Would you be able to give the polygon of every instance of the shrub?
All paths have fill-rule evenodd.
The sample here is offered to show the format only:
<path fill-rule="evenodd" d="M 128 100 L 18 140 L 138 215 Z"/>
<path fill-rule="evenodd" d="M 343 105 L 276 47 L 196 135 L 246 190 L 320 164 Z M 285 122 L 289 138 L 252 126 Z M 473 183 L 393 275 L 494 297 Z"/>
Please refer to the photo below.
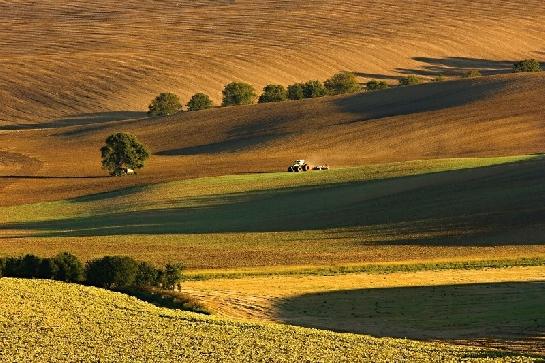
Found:
<path fill-rule="evenodd" d="M 304 84 L 302 83 L 294 83 L 296 84 L 289 85 L 287 91 L 287 95 L 288 99 L 293 100 L 300 100 L 304 98 Z"/>
<path fill-rule="evenodd" d="M 432 82 L 441 82 L 445 81 L 445 77 L 441 74 L 437 75 L 434 79 L 433 77 Z"/>
<path fill-rule="evenodd" d="M 188 111 L 197 111 L 207 109 L 213 107 L 213 103 L 210 99 L 209 96 L 203 93 L 196 93 L 196 94 L 192 96 L 189 102 L 187 103 Z"/>
<path fill-rule="evenodd" d="M 513 65 L 513 70 L 515 73 L 526 72 L 540 72 L 542 71 L 541 64 L 535 59 L 527 59 L 518 62 Z"/>
<path fill-rule="evenodd" d="M 375 91 L 379 90 L 386 89 L 388 88 L 388 84 L 386 82 L 382 81 L 370 80 L 372 81 L 367 82 L 366 85 L 366 89 L 369 91 Z"/>
<path fill-rule="evenodd" d="M 167 264 L 161 274 L 161 282 L 163 289 L 174 290 L 178 287 L 180 282 L 182 278 L 182 265 L 178 264 Z"/>
<path fill-rule="evenodd" d="M 482 75 L 480 71 L 478 70 L 468 70 L 463 76 L 463 78 L 472 78 L 481 77 Z"/>
<path fill-rule="evenodd" d="M 182 105 L 178 96 L 172 93 L 161 93 L 152 101 L 148 108 L 149 108 L 148 115 L 153 116 L 169 116 L 182 111 Z"/>
<path fill-rule="evenodd" d="M 94 286 L 112 289 L 124 289 L 134 287 L 138 271 L 138 263 L 130 257 L 122 256 L 106 256 L 102 258 L 93 260 L 88 262 L 85 270 L 87 283 Z"/>
<path fill-rule="evenodd" d="M 160 285 L 160 278 L 161 271 L 150 264 L 146 262 L 139 262 L 135 282 L 135 286 L 140 288 L 147 287 L 156 287 Z"/>
<path fill-rule="evenodd" d="M 49 258 L 45 258 L 41 260 L 41 261 L 38 272 L 38 276 L 36 277 L 43 279 L 55 279 L 57 275 L 59 270 L 57 265 L 53 259 Z"/>
<path fill-rule="evenodd" d="M 323 84 L 320 81 L 316 80 L 312 80 L 307 82 L 303 85 L 303 94 L 305 98 L 313 98 L 322 97 L 326 95 L 327 91 Z"/>
<path fill-rule="evenodd" d="M 418 77 L 414 75 L 411 75 L 400 79 L 399 81 L 399 85 L 402 86 L 406 86 L 417 85 L 423 82 L 422 81 L 419 77 Z"/>
<path fill-rule="evenodd" d="M 53 279 L 61 281 L 70 282 L 80 282 L 84 280 L 84 268 L 82 264 L 77 257 L 67 252 L 63 252 L 54 257 L 52 260 L 56 270 L 53 276 Z"/>
<path fill-rule="evenodd" d="M 233 82 L 226 85 L 223 91 L 223 99 L 222 106 L 242 105 L 246 105 L 254 103 L 257 96 L 254 88 L 250 84 L 239 82 Z"/>
<path fill-rule="evenodd" d="M 4 258 L 0 258 L 0 278 L 4 276 L 6 261 L 6 259 Z"/>
<path fill-rule="evenodd" d="M 258 101 L 260 103 L 278 102 L 287 100 L 288 96 L 287 90 L 281 85 L 277 85 L 269 84 L 263 88 L 263 92 Z"/>
<path fill-rule="evenodd" d="M 146 159 L 149 157 L 149 153 L 145 146 L 139 142 L 135 136 L 127 133 L 116 133 L 111 135 L 106 139 L 105 144 L 101 149 L 102 161 L 103 168 L 109 170 L 110 175 L 122 176 L 124 168 L 137 169 L 142 168 Z"/>
<path fill-rule="evenodd" d="M 361 91 L 361 87 L 358 82 L 355 75 L 349 72 L 341 72 L 334 75 L 329 79 L 325 81 L 324 85 L 330 95 L 336 95 L 349 93 L 353 93 Z"/>

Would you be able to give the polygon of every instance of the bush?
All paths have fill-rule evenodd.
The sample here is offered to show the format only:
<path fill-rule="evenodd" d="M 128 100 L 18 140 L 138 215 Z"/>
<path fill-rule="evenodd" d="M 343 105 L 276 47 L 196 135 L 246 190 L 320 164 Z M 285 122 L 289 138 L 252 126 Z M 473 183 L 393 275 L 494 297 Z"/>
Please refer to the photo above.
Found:
<path fill-rule="evenodd" d="M 52 262 L 55 266 L 56 270 L 53 276 L 53 279 L 61 281 L 70 282 L 80 282 L 84 280 L 84 269 L 83 264 L 79 261 L 77 257 L 67 252 L 64 252 L 59 254 L 52 259 Z"/>
<path fill-rule="evenodd" d="M 161 274 L 161 284 L 164 289 L 174 290 L 178 287 L 180 282 L 182 278 L 182 265 L 178 264 L 167 264 Z"/>
<path fill-rule="evenodd" d="M 182 105 L 178 96 L 172 93 L 160 93 L 151 103 L 148 108 L 149 108 L 148 115 L 153 116 L 169 116 L 182 111 Z"/>
<path fill-rule="evenodd" d="M 541 64 L 535 59 L 527 59 L 518 62 L 513 65 L 513 70 L 515 73 L 526 72 L 540 72 L 542 71 Z"/>
<path fill-rule="evenodd" d="M 437 75 L 434 79 L 433 77 L 432 82 L 441 82 L 445 81 L 445 77 L 441 74 Z"/>
<path fill-rule="evenodd" d="M 349 93 L 353 93 L 361 91 L 361 87 L 358 82 L 355 75 L 349 72 L 341 72 L 334 75 L 329 79 L 325 81 L 324 85 L 330 95 L 336 95 Z"/>
<path fill-rule="evenodd" d="M 53 259 L 47 258 L 45 258 L 41 260 L 41 261 L 38 272 L 38 276 L 36 277 L 43 279 L 56 279 L 59 270 L 57 265 Z"/>
<path fill-rule="evenodd" d="M 6 260 L 5 258 L 0 258 L 0 278 L 6 275 L 4 275 L 5 270 Z"/>
<path fill-rule="evenodd" d="M 112 176 L 114 175 L 118 176 L 123 175 L 123 171 L 125 168 L 136 169 L 142 168 L 146 159 L 149 158 L 149 153 L 145 146 L 138 141 L 134 135 L 123 133 L 116 133 L 111 135 L 106 139 L 105 144 L 101 149 L 102 161 L 102 167 L 108 170 Z"/>
<path fill-rule="evenodd" d="M 389 87 L 387 83 L 383 81 L 380 81 L 372 80 L 366 83 L 366 89 L 369 91 L 375 91 L 379 90 L 386 89 Z"/>
<path fill-rule="evenodd" d="M 278 102 L 287 100 L 288 96 L 287 90 L 281 85 L 277 85 L 269 84 L 263 88 L 263 92 L 258 101 L 260 103 Z"/>
<path fill-rule="evenodd" d="M 423 82 L 422 81 L 419 77 L 418 77 L 414 75 L 410 75 L 410 76 L 402 78 L 399 81 L 399 85 L 402 86 L 406 86 L 417 85 Z"/>
<path fill-rule="evenodd" d="M 140 262 L 138 265 L 137 273 L 135 281 L 135 286 L 140 288 L 149 287 L 158 287 L 160 284 L 160 280 L 161 270 L 157 269 L 149 263 L 145 262 Z"/>
<path fill-rule="evenodd" d="M 320 81 L 316 80 L 312 80 L 307 82 L 303 85 L 303 94 L 305 98 L 313 98 L 322 97 L 326 95 L 327 91 L 324 85 Z"/>
<path fill-rule="evenodd" d="M 242 105 L 246 105 L 254 103 L 257 96 L 254 88 L 249 84 L 244 83 L 240 82 L 232 82 L 225 86 L 223 92 L 223 99 L 222 106 Z"/>
<path fill-rule="evenodd" d="M 138 263 L 130 257 L 122 256 L 106 256 L 102 258 L 93 260 L 88 262 L 85 270 L 87 283 L 94 286 L 111 289 L 125 289 L 134 287 L 139 269 Z"/>
<path fill-rule="evenodd" d="M 289 85 L 287 91 L 287 95 L 288 99 L 293 100 L 300 100 L 304 98 L 304 84 L 302 83 L 294 83 L 296 84 Z"/>
<path fill-rule="evenodd" d="M 197 111 L 207 109 L 213 107 L 213 103 L 210 99 L 209 96 L 203 93 L 196 93 L 196 94 L 192 96 L 189 102 L 187 103 L 188 111 Z"/>
<path fill-rule="evenodd" d="M 481 77 L 482 75 L 480 71 L 478 70 L 470 70 L 464 74 L 463 78 L 472 78 Z"/>

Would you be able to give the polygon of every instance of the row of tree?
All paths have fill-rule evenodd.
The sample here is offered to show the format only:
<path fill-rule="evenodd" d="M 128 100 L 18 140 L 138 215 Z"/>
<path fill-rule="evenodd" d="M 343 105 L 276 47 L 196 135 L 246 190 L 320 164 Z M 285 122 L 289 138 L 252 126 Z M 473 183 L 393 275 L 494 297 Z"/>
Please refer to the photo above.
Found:
<path fill-rule="evenodd" d="M 178 288 L 182 277 L 182 266 L 175 264 L 168 264 L 163 268 L 158 268 L 146 262 L 137 261 L 127 256 L 107 256 L 89 261 L 84 266 L 77 257 L 67 252 L 63 252 L 52 258 L 43 258 L 30 254 L 20 257 L 9 257 L 0 259 L 0 277 L 34 278 L 43 279 L 49 279 L 61 281 L 78 283 L 115 290 L 124 290 L 150 288 L 158 288 L 172 290 Z"/>
<path fill-rule="evenodd" d="M 260 103 L 277 102 L 288 100 L 300 100 L 306 98 L 312 98 L 358 92 L 365 90 L 374 91 L 389 88 L 387 82 L 372 80 L 366 83 L 364 88 L 358 83 L 355 74 L 348 72 L 341 72 L 334 75 L 323 83 L 318 80 L 312 80 L 302 83 L 291 84 L 287 88 L 282 85 L 270 84 L 264 87 L 262 93 L 258 96 L 253 86 L 247 83 L 239 82 L 234 82 L 227 84 L 222 92 L 223 96 L 222 106 L 244 105 L 253 104 L 256 100 Z M 168 116 L 182 111 L 183 107 L 178 96 L 172 93 L 162 93 L 150 103 L 148 115 L 153 116 Z M 197 93 L 191 97 L 190 101 L 186 104 L 188 111 L 197 111 L 207 109 L 214 106 L 209 96 L 203 93 Z M 542 71 L 540 63 L 534 59 L 527 59 L 513 64 L 513 72 L 538 72 Z M 414 75 L 410 75 L 399 80 L 399 86 L 408 86 L 423 83 L 422 79 Z M 481 76 L 479 70 L 470 70 L 463 77 L 470 78 Z M 442 81 L 444 77 L 438 76 L 433 81 Z"/>

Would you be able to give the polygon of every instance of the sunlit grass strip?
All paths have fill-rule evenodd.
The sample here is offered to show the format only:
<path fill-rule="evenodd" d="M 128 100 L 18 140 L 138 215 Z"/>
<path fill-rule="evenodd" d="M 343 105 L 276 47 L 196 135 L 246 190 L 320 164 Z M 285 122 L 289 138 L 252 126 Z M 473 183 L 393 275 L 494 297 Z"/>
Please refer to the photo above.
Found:
<path fill-rule="evenodd" d="M 215 279 L 235 279 L 249 277 L 278 276 L 284 276 L 299 275 L 303 276 L 318 275 L 332 275 L 358 273 L 381 274 L 388 274 L 402 272 L 413 272 L 437 270 L 475 270 L 491 268 L 496 269 L 515 267 L 545 266 L 545 258 L 541 257 L 527 258 L 499 260 L 464 261 L 419 263 L 409 264 L 405 263 L 393 264 L 378 264 L 348 265 L 321 267 L 297 267 L 272 269 L 268 268 L 261 270 L 256 269 L 248 270 L 200 271 L 187 272 L 184 276 L 184 280 L 189 281 L 195 281 Z"/>

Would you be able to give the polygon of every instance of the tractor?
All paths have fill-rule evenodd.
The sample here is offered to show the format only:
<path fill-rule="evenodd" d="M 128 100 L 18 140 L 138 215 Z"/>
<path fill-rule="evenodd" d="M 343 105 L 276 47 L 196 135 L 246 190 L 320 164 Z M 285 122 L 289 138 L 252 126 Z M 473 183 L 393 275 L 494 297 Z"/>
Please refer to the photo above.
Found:
<path fill-rule="evenodd" d="M 312 169 L 312 167 L 304 160 L 295 160 L 292 165 L 288 167 L 288 172 L 297 172 L 308 171 Z"/>

